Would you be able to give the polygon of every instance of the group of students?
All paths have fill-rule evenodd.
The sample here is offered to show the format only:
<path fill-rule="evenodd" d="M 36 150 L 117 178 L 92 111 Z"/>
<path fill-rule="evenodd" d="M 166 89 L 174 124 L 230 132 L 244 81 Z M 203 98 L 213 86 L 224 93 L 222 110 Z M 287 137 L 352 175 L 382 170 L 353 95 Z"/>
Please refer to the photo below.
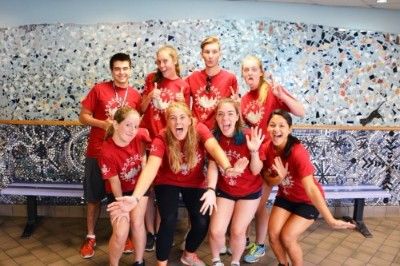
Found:
<path fill-rule="evenodd" d="M 221 53 L 219 39 L 212 35 L 201 42 L 201 54 L 206 68 L 194 72 L 183 80 L 180 75 L 179 58 L 175 48 L 168 45 L 161 47 L 156 54 L 157 70 L 146 77 L 145 87 L 142 96 L 128 83 L 131 72 L 131 61 L 128 55 L 119 53 L 111 58 L 110 65 L 113 81 L 95 84 L 82 102 L 80 121 L 92 127 L 89 136 L 84 180 L 85 197 L 88 203 L 87 214 L 87 236 L 81 248 L 81 254 L 85 259 L 94 255 L 95 239 L 94 229 L 100 210 L 100 202 L 105 192 L 109 201 L 108 209 L 113 230 L 109 243 L 109 255 L 110 265 L 117 265 L 129 238 L 133 239 L 135 250 L 135 265 L 144 265 L 143 255 L 146 243 L 145 213 L 153 191 L 156 199 L 160 220 L 159 229 L 149 229 L 157 232 L 156 243 L 157 265 L 166 265 L 173 242 L 180 194 L 187 209 L 190 223 L 181 260 L 184 265 L 206 265 L 195 253 L 208 233 L 213 265 L 221 266 L 220 252 L 226 244 L 225 235 L 228 234 L 232 265 L 238 265 L 246 247 L 246 231 L 254 216 L 256 221 L 256 240 L 243 260 L 254 263 L 265 254 L 265 239 L 268 233 L 270 245 L 280 265 L 288 265 L 288 256 L 293 265 L 302 265 L 302 253 L 298 241 L 299 235 L 307 229 L 317 217 L 319 212 L 333 228 L 354 228 L 353 224 L 334 219 L 326 205 L 321 187 L 313 176 L 314 170 L 307 151 L 299 141 L 291 135 L 292 123 L 289 112 L 299 116 L 305 115 L 303 105 L 298 101 L 282 86 L 266 79 L 261 60 L 254 56 L 247 56 L 242 63 L 242 75 L 249 90 L 243 97 L 239 97 L 236 76 L 218 66 Z M 269 219 L 265 204 L 273 185 L 279 185 L 278 194 Z"/>

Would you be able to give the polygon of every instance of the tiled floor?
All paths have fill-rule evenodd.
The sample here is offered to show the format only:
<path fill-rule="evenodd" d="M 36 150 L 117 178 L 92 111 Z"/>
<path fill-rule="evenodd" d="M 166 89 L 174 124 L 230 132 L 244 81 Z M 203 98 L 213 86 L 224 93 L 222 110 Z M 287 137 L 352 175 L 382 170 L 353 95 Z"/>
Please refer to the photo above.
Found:
<path fill-rule="evenodd" d="M 85 220 L 81 218 L 43 218 L 39 227 L 29 239 L 21 239 L 20 235 L 25 224 L 25 217 L 0 217 L 0 265 L 104 265 L 108 265 L 107 250 L 107 243 L 110 231 L 107 219 L 101 219 L 98 228 L 96 255 L 90 259 L 82 259 L 78 252 L 85 230 Z M 367 218 L 366 223 L 373 234 L 373 238 L 365 238 L 359 233 L 355 231 L 337 231 L 329 229 L 322 220 L 318 220 L 304 235 L 301 242 L 304 251 L 305 265 L 395 265 L 400 265 L 400 217 L 391 217 L 389 218 Z M 170 265 L 180 265 L 179 260 L 180 252 L 178 248 L 185 231 L 185 226 L 183 222 L 178 228 L 175 241 L 177 244 L 172 251 L 170 259 Z M 198 251 L 199 256 L 204 259 L 206 263 L 210 263 L 211 257 L 208 244 L 204 243 Z M 272 253 L 270 250 L 260 262 L 252 265 L 278 265 Z M 145 253 L 146 265 L 155 265 L 155 257 L 154 252 Z M 120 265 L 131 265 L 133 261 L 133 255 L 123 255 Z M 229 261 L 229 256 L 223 256 L 227 266 Z"/>

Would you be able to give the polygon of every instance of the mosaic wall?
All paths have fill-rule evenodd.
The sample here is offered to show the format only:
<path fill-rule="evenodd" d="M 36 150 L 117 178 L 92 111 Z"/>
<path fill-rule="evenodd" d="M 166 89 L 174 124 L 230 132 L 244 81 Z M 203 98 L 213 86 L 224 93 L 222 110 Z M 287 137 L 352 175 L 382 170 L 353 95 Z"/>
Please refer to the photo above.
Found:
<path fill-rule="evenodd" d="M 0 85 L 1 91 L 0 104 L 1 112 L 0 119 L 37 119 L 76 120 L 79 110 L 79 101 L 94 83 L 109 78 L 108 61 L 113 53 L 123 51 L 133 56 L 134 68 L 132 82 L 138 88 L 142 88 L 145 74 L 154 69 L 154 55 L 159 46 L 166 43 L 172 44 L 179 49 L 184 76 L 195 69 L 203 66 L 199 53 L 199 43 L 202 38 L 211 34 L 220 35 L 223 46 L 223 58 L 222 65 L 236 74 L 241 83 L 241 93 L 247 91 L 240 76 L 240 62 L 247 54 L 255 54 L 261 57 L 267 70 L 273 74 L 275 80 L 282 83 L 305 103 L 307 110 L 307 116 L 298 122 L 305 124 L 347 124 L 396 125 L 400 120 L 400 75 L 398 71 L 400 59 L 400 47 L 397 35 L 377 32 L 346 30 L 331 27 L 265 20 L 250 21 L 242 20 L 188 20 L 166 21 L 150 20 L 150 21 L 114 24 L 77 25 L 73 24 L 51 24 L 31 25 L 0 29 L 0 64 L 1 74 Z"/>
<path fill-rule="evenodd" d="M 343 185 L 362 184 L 376 184 L 391 192 L 392 198 L 385 202 L 381 199 L 377 200 L 369 200 L 366 204 L 373 205 L 387 203 L 397 205 L 400 199 L 400 133 L 391 131 L 350 131 L 328 130 L 302 130 L 298 129 L 293 133 L 300 138 L 310 151 L 316 170 L 315 176 L 322 184 L 339 184 Z M 0 188 L 13 181 L 28 182 L 67 182 L 78 183 L 82 181 L 84 156 L 86 144 L 87 127 L 74 126 L 70 127 L 53 126 L 0 125 L 1 146 L 0 167 Z M 0 196 L 0 202 L 7 203 L 22 201 L 24 198 L 13 198 Z M 44 198 L 45 202 L 53 200 Z"/>
<path fill-rule="evenodd" d="M 400 47 L 397 35 L 377 32 L 348 30 L 322 26 L 264 20 L 185 20 L 169 21 L 150 20 L 150 21 L 113 24 L 78 25 L 74 24 L 52 24 L 30 25 L 0 29 L 0 109 L 0 120 L 38 119 L 43 120 L 77 120 L 80 101 L 94 83 L 110 78 L 108 59 L 116 52 L 130 53 L 134 61 L 132 83 L 140 90 L 143 86 L 145 74 L 155 69 L 154 58 L 156 50 L 163 44 L 171 44 L 179 49 L 182 73 L 182 77 L 203 66 L 199 53 L 200 40 L 209 35 L 221 36 L 223 57 L 221 65 L 237 74 L 242 94 L 246 91 L 240 72 L 240 62 L 247 54 L 256 54 L 261 58 L 267 71 L 271 73 L 276 81 L 283 84 L 305 104 L 307 113 L 305 117 L 294 122 L 303 124 L 378 125 L 397 126 L 400 120 L 400 75 L 398 71 L 400 59 Z M 296 130 L 310 149 L 317 169 L 316 175 L 322 182 L 335 184 L 370 183 L 378 184 L 393 193 L 389 203 L 398 205 L 400 188 L 399 163 L 399 132 L 376 131 Z M 0 125 L 0 188 L 12 181 L 69 182 L 81 182 L 82 177 L 87 128 L 81 127 Z M 19 202 L 22 198 L 0 197 L 0 202 Z M 368 204 L 382 204 L 381 199 Z"/>

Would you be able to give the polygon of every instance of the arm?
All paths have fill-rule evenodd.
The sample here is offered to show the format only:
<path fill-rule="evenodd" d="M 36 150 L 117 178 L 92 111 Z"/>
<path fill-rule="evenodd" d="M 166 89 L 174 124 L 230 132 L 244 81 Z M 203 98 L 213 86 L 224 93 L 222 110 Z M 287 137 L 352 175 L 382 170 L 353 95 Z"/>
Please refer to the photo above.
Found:
<path fill-rule="evenodd" d="M 212 138 L 207 139 L 204 145 L 207 151 L 214 159 L 217 163 L 219 165 L 225 170 L 229 168 L 232 168 L 232 165 L 230 163 L 228 158 L 223 150 L 218 143 L 216 139 L 212 137 Z"/>
<path fill-rule="evenodd" d="M 318 187 L 314 182 L 314 179 L 312 175 L 302 178 L 302 184 L 308 197 L 321 214 L 327 223 L 333 228 L 338 229 L 347 228 L 351 229 L 355 228 L 355 225 L 350 223 L 335 219 L 332 215 L 326 204 L 325 200 L 320 191 Z"/>
<path fill-rule="evenodd" d="M 281 85 L 277 84 L 276 84 L 272 81 L 270 85 L 271 85 L 273 94 L 286 104 L 289 108 L 291 113 L 297 116 L 302 117 L 305 115 L 305 110 L 303 104 L 290 94 L 288 90 Z"/>
<path fill-rule="evenodd" d="M 109 119 L 105 120 L 100 120 L 93 117 L 93 113 L 88 109 L 82 106 L 81 109 L 79 116 L 79 120 L 82 124 L 87 125 L 94 127 L 102 128 L 102 129 L 106 130 L 111 123 L 112 123 Z"/>
<path fill-rule="evenodd" d="M 149 104 L 153 97 L 152 98 L 153 94 L 153 91 L 148 94 L 143 96 L 142 101 L 140 107 L 142 113 L 144 113 L 147 109 Z"/>
<path fill-rule="evenodd" d="M 262 130 L 257 127 L 252 127 L 251 130 L 251 134 L 250 136 L 246 135 L 246 143 L 251 155 L 250 165 L 250 169 L 253 175 L 258 175 L 263 167 L 263 163 L 259 156 L 259 150 L 262 143 L 264 139 L 264 134 L 263 136 Z"/>
<path fill-rule="evenodd" d="M 118 176 L 116 175 L 108 179 L 108 181 L 110 184 L 112 192 L 115 198 L 120 197 L 124 194 L 122 194 L 121 184 Z"/>
<path fill-rule="evenodd" d="M 205 193 L 203 195 L 200 200 L 204 202 L 200 210 L 200 212 L 204 215 L 209 209 L 209 215 L 211 215 L 214 209 L 217 211 L 216 198 L 216 191 L 215 191 L 218 179 L 218 170 L 217 165 L 214 161 L 210 160 L 208 164 L 207 173 L 207 189 Z"/>
<path fill-rule="evenodd" d="M 288 170 L 288 164 L 283 165 L 283 163 L 280 157 L 278 156 L 274 158 L 274 161 L 272 165 L 272 169 L 275 171 L 274 175 L 270 172 L 262 174 L 268 185 L 271 186 L 277 185 L 281 183 L 283 179 L 287 176 Z"/>

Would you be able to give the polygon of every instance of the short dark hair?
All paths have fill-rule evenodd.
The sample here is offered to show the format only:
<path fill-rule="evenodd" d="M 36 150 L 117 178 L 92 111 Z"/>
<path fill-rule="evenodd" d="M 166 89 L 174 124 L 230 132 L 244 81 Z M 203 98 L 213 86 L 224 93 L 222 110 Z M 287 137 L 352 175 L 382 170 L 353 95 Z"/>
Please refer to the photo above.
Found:
<path fill-rule="evenodd" d="M 130 68 L 132 66 L 132 62 L 130 56 L 128 54 L 122 53 L 117 53 L 113 55 L 110 60 L 110 68 L 112 71 L 115 60 L 116 61 L 128 61 L 129 63 Z"/>

